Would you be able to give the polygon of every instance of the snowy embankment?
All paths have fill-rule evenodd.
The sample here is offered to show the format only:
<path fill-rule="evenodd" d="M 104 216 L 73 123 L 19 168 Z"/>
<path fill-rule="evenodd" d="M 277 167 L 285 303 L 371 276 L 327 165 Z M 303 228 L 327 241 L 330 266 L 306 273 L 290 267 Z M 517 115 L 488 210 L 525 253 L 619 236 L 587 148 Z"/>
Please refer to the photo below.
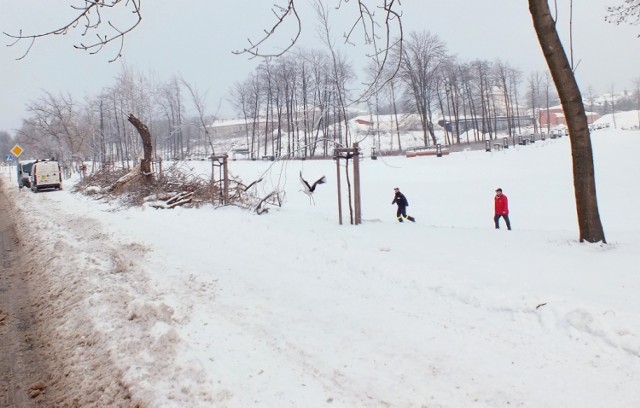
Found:
<path fill-rule="evenodd" d="M 233 207 L 165 210 L 115 208 L 67 190 L 34 194 L 5 186 L 18 207 L 17 217 L 37 275 L 41 303 L 46 301 L 52 342 L 62 343 L 70 375 L 86 375 L 85 388 L 111 383 L 104 392 L 86 392 L 85 405 L 111 404 L 109 388 L 126 387 L 133 403 L 158 407 L 388 407 L 534 406 L 561 407 L 640 407 L 640 276 L 637 265 L 640 253 L 640 190 L 638 186 L 640 133 L 605 130 L 593 134 L 600 212 L 609 244 L 579 244 L 567 137 L 491 153 L 479 151 L 456 153 L 445 157 L 383 158 L 362 161 L 363 225 L 338 225 L 335 163 L 331 161 L 231 162 L 230 171 L 249 182 L 264 173 L 268 192 L 276 186 L 288 192 L 284 206 L 260 216 Z M 509 198 L 514 231 L 492 229 L 493 191 L 499 186 Z M 407 195 L 416 224 L 396 222 L 391 200 L 395 185 Z M 300 190 L 298 171 L 310 180 L 327 174 L 328 183 L 317 187 L 314 206 Z M 207 172 L 206 163 L 193 163 L 194 171 Z"/>

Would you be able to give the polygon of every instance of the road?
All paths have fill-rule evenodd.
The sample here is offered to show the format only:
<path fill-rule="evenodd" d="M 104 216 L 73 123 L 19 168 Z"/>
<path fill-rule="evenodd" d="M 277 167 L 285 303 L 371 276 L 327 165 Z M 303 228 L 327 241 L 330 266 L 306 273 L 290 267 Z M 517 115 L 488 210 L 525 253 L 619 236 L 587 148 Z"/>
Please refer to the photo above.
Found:
<path fill-rule="evenodd" d="M 2 251 L 2 262 L 0 266 L 0 357 L 0 407 L 47 407 L 56 405 L 48 398 L 52 394 L 51 377 L 48 372 L 44 342 L 36 322 L 36 311 L 31 298 L 25 271 L 28 266 L 21 251 L 21 242 L 16 230 L 9 201 L 0 187 L 0 251 Z M 5 181 L 0 179 L 0 183 Z"/>
<path fill-rule="evenodd" d="M 74 284 L 86 277 L 83 270 L 73 266 L 67 271 L 69 252 L 61 258 L 57 245 L 61 245 L 55 234 L 42 225 L 28 223 L 38 219 L 21 207 L 16 210 L 15 204 L 29 205 L 36 196 L 26 188 L 18 192 L 13 180 L 0 176 L 0 249 L 2 256 L 0 263 L 0 408 L 31 408 L 35 407 L 74 408 L 131 407 L 140 408 L 143 404 L 132 401 L 130 391 L 123 383 L 122 372 L 113 366 L 111 350 L 105 348 L 103 338 L 96 336 L 90 323 L 80 307 L 82 295 L 75 290 Z M 68 217 L 60 220 L 58 233 L 71 233 L 88 227 L 87 222 Z M 96 250 L 86 247 L 92 242 L 78 238 L 75 242 L 78 246 L 69 250 L 81 257 L 88 251 Z M 46 194 L 57 194 L 44 192 L 37 195 L 47 211 L 56 213 L 54 206 L 48 208 L 49 201 Z M 71 286 L 59 279 L 67 279 L 74 270 L 80 277 L 71 279 Z"/>

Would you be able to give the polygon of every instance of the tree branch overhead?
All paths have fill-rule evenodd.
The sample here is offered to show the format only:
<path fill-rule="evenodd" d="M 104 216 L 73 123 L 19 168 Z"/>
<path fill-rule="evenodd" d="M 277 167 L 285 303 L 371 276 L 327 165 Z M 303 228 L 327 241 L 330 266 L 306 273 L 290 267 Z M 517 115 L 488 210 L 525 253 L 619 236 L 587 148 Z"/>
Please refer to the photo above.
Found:
<path fill-rule="evenodd" d="M 24 59 L 30 52 L 36 40 L 51 36 L 66 35 L 75 29 L 82 30 L 79 36 L 88 38 L 91 34 L 95 35 L 94 40 L 75 44 L 74 48 L 87 51 L 92 55 L 101 51 L 105 45 L 115 42 L 119 42 L 119 48 L 117 54 L 109 62 L 114 61 L 121 57 L 124 46 L 124 37 L 138 26 L 142 20 L 141 7 L 141 0 L 84 0 L 82 5 L 71 5 L 74 14 L 67 22 L 56 28 L 49 31 L 32 34 L 25 34 L 21 28 L 17 34 L 2 32 L 6 36 L 15 40 L 7 46 L 15 46 L 23 41 L 29 41 L 25 51 L 17 60 Z M 125 11 L 133 15 L 133 19 L 125 24 L 124 28 L 120 29 L 109 19 L 104 19 L 102 14 L 116 14 Z M 100 32 L 103 27 L 107 27 L 108 32 Z"/>

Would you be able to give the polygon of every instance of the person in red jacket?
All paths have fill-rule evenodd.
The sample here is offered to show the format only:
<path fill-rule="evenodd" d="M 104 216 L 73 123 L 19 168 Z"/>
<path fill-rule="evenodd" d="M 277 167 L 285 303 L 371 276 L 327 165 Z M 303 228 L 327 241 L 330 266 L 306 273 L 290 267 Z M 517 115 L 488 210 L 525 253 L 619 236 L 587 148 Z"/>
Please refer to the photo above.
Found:
<path fill-rule="evenodd" d="M 509 218 L 508 197 L 502 193 L 502 188 L 496 189 L 495 202 L 495 211 L 494 218 L 495 228 L 499 230 L 499 221 L 500 217 L 504 218 L 508 230 L 511 230 L 511 227 Z"/>

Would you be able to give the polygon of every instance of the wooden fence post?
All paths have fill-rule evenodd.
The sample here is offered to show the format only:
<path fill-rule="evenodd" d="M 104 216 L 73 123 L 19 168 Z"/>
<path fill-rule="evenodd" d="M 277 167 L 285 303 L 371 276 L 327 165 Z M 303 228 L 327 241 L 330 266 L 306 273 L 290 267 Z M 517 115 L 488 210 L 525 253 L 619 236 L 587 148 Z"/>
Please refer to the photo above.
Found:
<path fill-rule="evenodd" d="M 354 168 L 353 167 L 354 175 L 354 204 L 355 220 L 355 224 L 357 225 L 361 224 L 361 211 L 360 188 L 360 157 L 358 143 L 354 143 L 353 146 Z"/>
<path fill-rule="evenodd" d="M 353 224 L 357 225 L 361 224 L 361 210 L 360 177 L 360 154 L 358 146 L 358 143 L 354 143 L 353 148 L 338 148 L 334 149 L 334 158 L 336 161 L 337 183 L 338 193 L 338 204 L 339 224 L 342 225 L 342 204 L 340 166 L 340 159 L 346 159 L 348 164 L 349 159 L 354 159 L 354 184 L 353 211 L 351 219 Z M 351 210 L 351 199 L 349 203 Z"/>

